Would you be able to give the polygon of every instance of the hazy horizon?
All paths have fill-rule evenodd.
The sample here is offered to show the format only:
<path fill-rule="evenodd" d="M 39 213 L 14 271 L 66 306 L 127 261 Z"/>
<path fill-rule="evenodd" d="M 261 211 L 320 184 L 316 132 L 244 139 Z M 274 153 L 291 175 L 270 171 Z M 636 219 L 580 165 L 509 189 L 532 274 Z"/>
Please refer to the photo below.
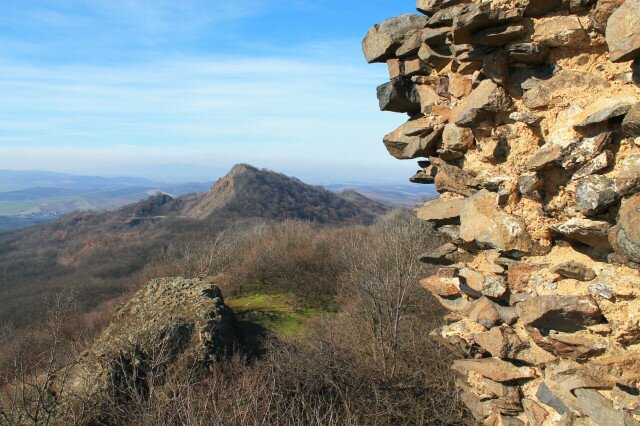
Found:
<path fill-rule="evenodd" d="M 416 167 L 415 162 L 398 162 L 389 157 L 380 138 L 405 120 L 402 116 L 378 111 L 374 88 L 388 79 L 386 65 L 367 66 L 360 51 L 360 43 L 370 25 L 399 13 L 398 5 L 385 1 L 340 3 L 336 1 L 258 0 L 236 4 L 215 0 L 130 0 L 119 2 L 94 2 L 87 0 L 66 0 L 54 3 L 42 0 L 26 3 L 15 2 L 5 6 L 0 22 L 0 87 L 4 99 L 0 111 L 0 169 L 48 170 L 83 175 L 96 170 L 111 173 L 162 164 L 192 164 L 198 167 L 226 168 L 244 162 L 298 176 L 333 176 L 337 180 L 372 179 L 403 183 Z M 399 11 L 414 12 L 410 1 Z"/>

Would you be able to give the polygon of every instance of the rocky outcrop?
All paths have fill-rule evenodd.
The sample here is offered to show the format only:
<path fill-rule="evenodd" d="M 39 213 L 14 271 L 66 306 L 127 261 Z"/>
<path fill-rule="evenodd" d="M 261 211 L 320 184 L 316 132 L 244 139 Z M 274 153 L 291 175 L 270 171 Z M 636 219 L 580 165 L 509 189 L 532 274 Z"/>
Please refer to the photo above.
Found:
<path fill-rule="evenodd" d="M 68 375 L 71 379 L 68 390 L 73 395 L 79 395 L 96 404 L 117 404 L 125 401 L 133 395 L 144 398 L 151 386 L 161 388 L 171 375 L 197 374 L 199 370 L 204 372 L 219 359 L 239 348 L 239 335 L 233 311 L 225 305 L 221 292 L 215 284 L 215 278 L 194 279 L 174 278 L 154 279 L 147 284 L 125 304 L 119 308 L 115 317 L 109 326 L 91 347 L 81 355 L 81 359 Z"/>
<path fill-rule="evenodd" d="M 416 14 L 394 18 L 372 28 L 362 45 L 368 62 L 387 62 L 391 81 L 378 90 L 382 110 L 409 113 L 409 121 L 385 137 L 383 142 L 394 157 L 405 160 L 418 159 L 419 171 L 410 179 L 415 183 L 434 184 L 441 196 L 416 209 L 419 218 L 434 223 L 447 243 L 420 258 L 439 267 L 438 273 L 419 282 L 450 312 L 445 326 L 432 332 L 462 358 L 453 364 L 462 398 L 478 421 L 486 425 L 552 425 L 557 424 L 640 425 L 640 98 L 640 0 L 555 1 L 541 0 L 494 1 L 460 0 L 418 0 Z"/>

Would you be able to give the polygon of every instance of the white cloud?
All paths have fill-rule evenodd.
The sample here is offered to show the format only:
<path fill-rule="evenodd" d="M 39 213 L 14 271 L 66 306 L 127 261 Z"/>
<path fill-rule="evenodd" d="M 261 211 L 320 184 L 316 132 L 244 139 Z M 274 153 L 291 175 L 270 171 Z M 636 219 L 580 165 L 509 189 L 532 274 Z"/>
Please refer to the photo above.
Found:
<path fill-rule="evenodd" d="M 407 166 L 395 165 L 382 145 L 381 136 L 404 121 L 401 115 L 378 112 L 374 86 L 384 79 L 384 68 L 341 62 L 327 63 L 317 59 L 295 60 L 285 57 L 246 58 L 220 57 L 216 58 L 176 58 L 159 62 L 116 66 L 29 66 L 12 63 L 0 64 L 0 91 L 4 95 L 0 107 L 0 168 L 29 168 L 65 170 L 129 163 L 149 164 L 153 163 L 186 162 L 207 165 L 227 165 L 243 161 L 274 167 L 278 164 L 303 164 L 308 167 L 357 168 L 362 175 L 375 168 L 394 170 Z"/>

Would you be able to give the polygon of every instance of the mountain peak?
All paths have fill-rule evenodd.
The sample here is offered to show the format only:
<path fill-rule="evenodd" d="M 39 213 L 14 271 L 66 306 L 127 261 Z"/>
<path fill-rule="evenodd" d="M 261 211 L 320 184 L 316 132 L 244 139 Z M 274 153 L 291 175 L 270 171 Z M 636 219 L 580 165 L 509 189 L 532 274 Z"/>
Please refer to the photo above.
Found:
<path fill-rule="evenodd" d="M 265 169 L 261 169 L 242 163 L 233 167 L 229 173 L 217 181 L 209 192 L 190 205 L 184 215 L 193 219 L 205 219 L 212 216 L 247 217 L 255 217 L 278 220 L 294 218 L 322 223 L 370 223 L 379 212 L 384 211 L 385 207 L 365 197 L 343 197 L 320 187 L 306 184 L 298 179 Z"/>

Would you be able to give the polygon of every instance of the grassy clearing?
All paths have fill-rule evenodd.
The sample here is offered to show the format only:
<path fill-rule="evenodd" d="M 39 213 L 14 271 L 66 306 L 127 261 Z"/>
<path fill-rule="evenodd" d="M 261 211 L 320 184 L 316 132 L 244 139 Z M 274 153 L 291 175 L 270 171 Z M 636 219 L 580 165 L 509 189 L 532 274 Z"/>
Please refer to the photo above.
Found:
<path fill-rule="evenodd" d="M 296 306 L 293 295 L 280 293 L 270 294 L 254 289 L 238 297 L 229 297 L 225 301 L 235 312 L 246 334 L 251 335 L 257 334 L 257 328 L 274 334 L 280 338 L 296 338 L 302 335 L 304 323 L 312 318 L 329 314 L 328 312 L 315 308 Z"/>

